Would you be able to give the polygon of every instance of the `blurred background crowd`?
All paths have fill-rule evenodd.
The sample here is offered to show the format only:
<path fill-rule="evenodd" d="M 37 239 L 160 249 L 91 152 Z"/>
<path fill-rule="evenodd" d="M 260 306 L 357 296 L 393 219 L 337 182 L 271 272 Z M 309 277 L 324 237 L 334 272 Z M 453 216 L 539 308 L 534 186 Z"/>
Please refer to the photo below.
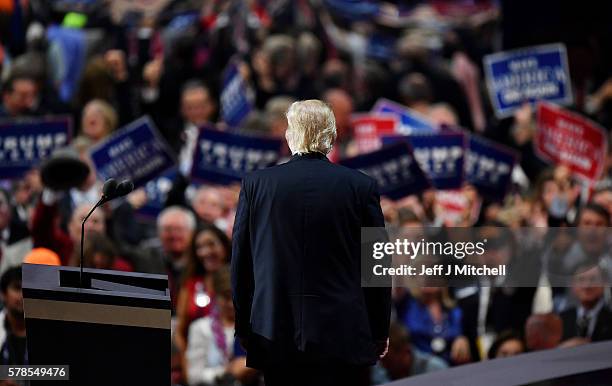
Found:
<path fill-rule="evenodd" d="M 137 117 L 148 114 L 176 155 L 180 174 L 169 190 L 162 211 L 154 218 L 137 216 L 150 198 L 142 188 L 94 213 L 86 225 L 85 267 L 169 274 L 173 312 L 172 372 L 175 385 L 256 385 L 262 382 L 258 373 L 246 367 L 245 353 L 233 337 L 234 318 L 228 269 L 233 221 L 240 185 L 190 184 L 189 173 L 199 127 L 208 123 L 227 130 L 220 113 L 223 70 L 234 60 L 247 85 L 254 108 L 236 131 L 240 133 L 284 138 L 286 110 L 294 100 L 314 98 L 325 100 L 335 112 L 338 134 L 333 157 L 340 159 L 358 154 L 350 121 L 353 113 L 369 111 L 381 96 L 415 110 L 435 124 L 457 125 L 516 150 L 520 155 L 520 176 L 502 201 L 490 201 L 469 185 L 461 189 L 462 212 L 449 223 L 434 191 L 381 202 L 387 224 L 407 226 L 489 226 L 490 252 L 503 261 L 552 244 L 525 245 L 515 233 L 522 227 L 579 227 L 609 229 L 612 210 L 612 154 L 609 149 L 602 176 L 587 188 L 568 168 L 539 159 L 531 146 L 535 130 L 534 107 L 527 103 L 507 119 L 496 118 L 485 88 L 482 56 L 518 47 L 561 42 L 567 47 L 574 102 L 569 108 L 601 124 L 609 136 L 612 125 L 612 10 L 609 2 L 442 0 L 351 1 L 347 0 L 167 0 L 135 1 L 107 0 L 0 0 L 0 119 L 12 120 L 51 115 L 70 115 L 75 122 L 71 145 L 87 164 L 88 150 Z M 581 245 L 602 264 L 591 265 L 573 278 L 571 289 L 551 287 L 542 273 L 538 287 L 514 288 L 502 282 L 454 288 L 442 286 L 394 290 L 395 308 L 388 355 L 371 371 L 371 385 L 459 365 L 538 350 L 612 339 L 612 314 L 606 277 L 612 264 L 607 232 Z M 26 336 L 21 295 L 21 262 L 78 265 L 81 221 L 99 198 L 102 184 L 93 169 L 82 186 L 59 192 L 44 186 L 36 168 L 15 179 L 0 177 L 0 288 L 4 307 L 0 315 L 0 364 L 27 364 Z M 542 261 L 537 272 L 547 271 Z"/>

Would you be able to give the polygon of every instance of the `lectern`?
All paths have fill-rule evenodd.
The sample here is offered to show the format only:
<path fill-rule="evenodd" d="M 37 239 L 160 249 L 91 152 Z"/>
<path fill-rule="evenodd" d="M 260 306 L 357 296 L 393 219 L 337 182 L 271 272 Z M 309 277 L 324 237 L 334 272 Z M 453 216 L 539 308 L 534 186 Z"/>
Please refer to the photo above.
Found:
<path fill-rule="evenodd" d="M 29 365 L 69 365 L 70 381 L 33 381 L 31 385 L 72 385 L 77 386 L 142 385 L 153 386 L 170 384 L 170 357 L 171 339 L 170 330 L 171 308 L 167 276 L 91 269 L 85 269 L 81 278 L 79 268 L 24 264 L 22 281 Z"/>

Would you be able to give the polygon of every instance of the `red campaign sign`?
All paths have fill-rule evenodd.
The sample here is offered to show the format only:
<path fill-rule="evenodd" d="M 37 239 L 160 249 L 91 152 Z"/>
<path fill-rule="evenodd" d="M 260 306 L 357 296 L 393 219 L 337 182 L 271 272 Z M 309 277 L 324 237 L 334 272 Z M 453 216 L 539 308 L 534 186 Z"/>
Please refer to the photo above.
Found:
<path fill-rule="evenodd" d="M 596 180 L 602 174 L 607 148 L 607 141 L 605 130 L 595 123 L 581 116 L 549 103 L 539 102 L 537 110 L 537 130 L 534 143 L 537 153 L 555 163 L 567 166 L 572 172 L 581 177 L 591 180 Z"/>
<path fill-rule="evenodd" d="M 351 121 L 359 153 L 362 154 L 376 151 L 382 147 L 382 142 L 381 137 L 385 135 L 391 135 L 396 133 L 399 122 L 395 114 L 380 113 L 374 114 L 357 114 L 353 115 Z"/>

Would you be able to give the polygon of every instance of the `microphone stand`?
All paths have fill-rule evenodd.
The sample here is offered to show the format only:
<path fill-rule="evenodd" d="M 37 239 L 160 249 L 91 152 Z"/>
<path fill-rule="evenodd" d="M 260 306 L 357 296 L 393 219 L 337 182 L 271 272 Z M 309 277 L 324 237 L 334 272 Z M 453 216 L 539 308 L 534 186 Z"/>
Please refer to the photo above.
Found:
<path fill-rule="evenodd" d="M 118 184 L 116 182 L 112 177 L 104 183 L 102 196 L 99 201 L 95 204 L 82 221 L 81 228 L 80 262 L 80 267 L 79 280 L 80 288 L 84 287 L 83 279 L 84 257 L 84 243 L 85 223 L 95 210 L 104 203 L 116 198 L 124 196 L 133 190 L 133 183 L 129 180 L 125 180 Z"/>
<path fill-rule="evenodd" d="M 88 219 L 98 207 L 108 200 L 106 196 L 102 196 L 102 197 L 92 208 L 88 213 L 82 222 L 81 227 L 80 253 L 80 271 L 79 278 L 80 288 L 83 288 L 83 276 L 84 244 L 84 240 L 85 224 Z"/>

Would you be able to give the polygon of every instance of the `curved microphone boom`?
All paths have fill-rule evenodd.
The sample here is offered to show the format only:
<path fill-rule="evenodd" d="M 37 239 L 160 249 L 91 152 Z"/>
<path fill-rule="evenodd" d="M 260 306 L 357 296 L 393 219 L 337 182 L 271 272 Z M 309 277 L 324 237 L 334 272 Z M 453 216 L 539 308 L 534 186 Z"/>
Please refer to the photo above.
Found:
<path fill-rule="evenodd" d="M 101 198 L 91 209 L 83 220 L 81 226 L 80 264 L 80 280 L 79 280 L 81 288 L 83 287 L 82 275 L 83 273 L 84 237 L 84 231 L 85 223 L 94 211 L 100 206 L 116 198 L 124 196 L 130 193 L 135 188 L 131 180 L 124 180 L 119 184 L 114 178 L 109 178 L 103 185 Z"/>

